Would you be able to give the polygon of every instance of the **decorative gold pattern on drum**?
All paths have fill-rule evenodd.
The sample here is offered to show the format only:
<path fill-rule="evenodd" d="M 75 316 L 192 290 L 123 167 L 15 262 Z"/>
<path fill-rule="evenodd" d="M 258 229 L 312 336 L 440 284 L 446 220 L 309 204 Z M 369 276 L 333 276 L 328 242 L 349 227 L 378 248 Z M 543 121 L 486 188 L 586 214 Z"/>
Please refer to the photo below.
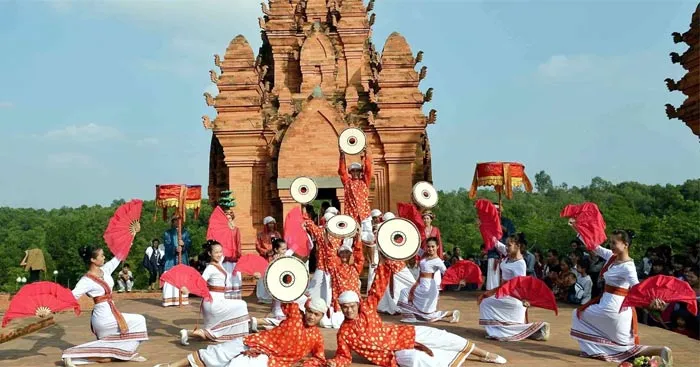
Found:
<path fill-rule="evenodd" d="M 263 279 L 265 288 L 274 299 L 284 303 L 295 301 L 305 293 L 309 282 L 309 274 L 304 263 L 296 257 L 282 257 L 273 261 L 269 264 Z"/>
<path fill-rule="evenodd" d="M 344 154 L 355 155 L 361 153 L 365 148 L 366 142 L 366 138 L 363 131 L 357 128 L 347 128 L 340 134 L 339 139 L 339 146 L 342 152 L 346 153 Z"/>
<path fill-rule="evenodd" d="M 424 209 L 431 209 L 437 205 L 438 201 L 438 195 L 437 191 L 431 183 L 424 181 L 422 181 L 415 184 L 412 191 L 412 197 L 415 203 L 419 206 Z"/>
<path fill-rule="evenodd" d="M 418 252 L 421 244 L 421 239 L 419 231 L 415 225 L 408 220 L 401 218 L 394 218 L 382 223 L 377 231 L 377 246 L 384 256 L 392 260 L 401 261 L 411 258 Z"/>
<path fill-rule="evenodd" d="M 335 215 L 327 222 L 326 227 L 330 235 L 340 238 L 347 238 L 355 236 L 358 230 L 358 225 L 356 221 L 351 216 L 345 215 Z"/>
<path fill-rule="evenodd" d="M 301 204 L 307 204 L 315 200 L 318 193 L 318 188 L 314 180 L 308 177 L 301 176 L 297 178 L 291 183 L 290 190 L 291 195 L 293 199 L 297 202 Z"/>

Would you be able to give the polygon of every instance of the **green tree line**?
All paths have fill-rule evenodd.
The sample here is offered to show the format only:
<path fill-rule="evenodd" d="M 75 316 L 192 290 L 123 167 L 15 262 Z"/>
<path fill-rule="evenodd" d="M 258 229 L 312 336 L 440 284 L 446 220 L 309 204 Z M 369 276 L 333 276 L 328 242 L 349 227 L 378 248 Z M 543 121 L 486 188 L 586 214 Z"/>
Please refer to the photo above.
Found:
<path fill-rule="evenodd" d="M 700 240 L 700 179 L 689 180 L 681 185 L 646 185 L 634 182 L 614 184 L 598 177 L 594 178 L 589 185 L 582 187 L 569 187 L 565 184 L 556 186 L 544 171 L 535 176 L 535 193 L 527 193 L 517 190 L 512 200 L 503 199 L 503 214 L 513 221 L 518 231 L 525 233 L 531 246 L 543 250 L 553 247 L 566 252 L 570 240 L 576 235 L 559 214 L 564 205 L 589 201 L 597 203 L 605 218 L 609 231 L 617 228 L 634 230 L 637 234 L 632 254 L 638 258 L 648 246 L 670 245 L 677 251 L 682 251 L 685 245 Z M 1 207 L 0 212 L 0 267 L 0 290 L 13 291 L 17 288 L 16 277 L 28 275 L 19 264 L 28 248 L 39 248 L 44 251 L 47 267 L 46 280 L 54 280 L 53 271 L 58 270 L 58 283 L 72 286 L 85 271 L 85 267 L 78 255 L 78 249 L 87 244 L 103 244 L 102 235 L 115 209 L 125 201 L 116 199 L 110 206 L 86 206 L 48 210 Z M 446 249 L 460 247 L 467 256 L 479 254 L 482 241 L 477 227 L 474 200 L 468 198 L 466 188 L 453 191 L 440 191 L 435 224 L 440 227 Z M 153 201 L 144 201 L 141 232 L 137 235 L 128 259 L 136 276 L 136 288 L 145 286 L 147 276 L 141 262 L 145 249 L 153 238 L 161 238 L 169 223 L 163 221 Z M 205 238 L 208 219 L 212 209 L 204 200 L 199 218 L 194 220 L 190 211 L 186 225 L 192 236 L 193 244 L 190 256 L 197 255 Z M 477 197 L 497 200 L 497 194 L 491 190 L 480 190 Z M 151 220 L 155 213 L 157 221 Z"/>

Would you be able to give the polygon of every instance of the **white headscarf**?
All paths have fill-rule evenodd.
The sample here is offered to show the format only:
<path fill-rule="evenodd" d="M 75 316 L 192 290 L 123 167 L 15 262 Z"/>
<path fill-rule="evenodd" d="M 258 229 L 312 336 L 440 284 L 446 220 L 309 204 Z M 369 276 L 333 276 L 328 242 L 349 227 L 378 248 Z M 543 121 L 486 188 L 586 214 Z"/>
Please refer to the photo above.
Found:
<path fill-rule="evenodd" d="M 356 170 L 362 170 L 362 165 L 360 163 L 354 162 L 349 167 L 349 171 Z"/>
<path fill-rule="evenodd" d="M 328 212 L 326 212 L 323 217 L 327 223 L 331 218 L 332 218 L 336 215 L 335 214 Z"/>
<path fill-rule="evenodd" d="M 306 304 L 306 308 L 320 313 L 325 314 L 328 308 L 327 304 L 326 303 L 324 299 L 313 297 L 308 300 Z"/>
<path fill-rule="evenodd" d="M 338 299 L 338 301 L 342 306 L 342 304 L 355 303 L 360 303 L 360 299 L 358 294 L 353 291 L 349 290 L 342 293 L 341 293 Z"/>
<path fill-rule="evenodd" d="M 372 218 L 380 217 L 382 216 L 382 212 L 378 209 L 373 209 L 370 214 Z"/>
<path fill-rule="evenodd" d="M 263 219 L 263 224 L 266 225 L 270 224 L 271 223 L 276 223 L 276 221 L 272 216 L 268 216 Z"/>
<path fill-rule="evenodd" d="M 382 218 L 383 221 L 387 221 L 396 218 L 396 216 L 391 212 L 385 212 Z"/>
<path fill-rule="evenodd" d="M 325 213 L 331 213 L 335 215 L 337 215 L 339 212 L 337 208 L 333 207 L 330 207 L 326 209 Z"/>

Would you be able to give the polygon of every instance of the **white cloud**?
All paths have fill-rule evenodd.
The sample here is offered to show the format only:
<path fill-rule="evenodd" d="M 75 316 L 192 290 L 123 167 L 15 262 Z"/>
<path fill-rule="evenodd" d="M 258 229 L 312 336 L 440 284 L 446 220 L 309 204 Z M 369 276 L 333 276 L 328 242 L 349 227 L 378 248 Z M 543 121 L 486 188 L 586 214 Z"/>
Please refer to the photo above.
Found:
<path fill-rule="evenodd" d="M 147 146 L 158 145 L 160 141 L 159 140 L 158 138 L 152 137 L 148 137 L 146 138 L 140 139 L 136 141 L 136 144 L 140 146 Z"/>
<path fill-rule="evenodd" d="M 113 127 L 100 125 L 94 123 L 90 123 L 85 125 L 73 125 L 60 129 L 49 131 L 42 136 L 43 138 L 53 140 L 67 140 L 81 142 L 92 142 L 110 140 L 120 140 L 124 139 L 124 134 L 119 130 Z"/>
<path fill-rule="evenodd" d="M 165 55 L 144 57 L 134 61 L 140 66 L 152 71 L 169 73 L 184 78 L 206 78 L 206 71 L 213 68 L 213 53 L 223 54 L 231 39 L 240 34 L 244 34 L 255 51 L 261 43 L 257 18 L 263 16 L 259 1 L 247 0 L 135 0 L 90 2 L 79 0 L 55 0 L 49 3 L 52 8 L 63 13 L 74 11 L 129 22 L 150 32 L 160 32 L 170 40 L 164 47 Z"/>
<path fill-rule="evenodd" d="M 15 105 L 11 102 L 7 101 L 0 101 L 0 109 L 7 108 L 11 108 Z"/>
<path fill-rule="evenodd" d="M 538 66 L 538 73 L 543 77 L 550 79 L 567 79 L 585 73 L 589 73 L 594 68 L 595 62 L 595 56 L 591 55 L 576 55 L 572 56 L 560 55 L 553 55 L 546 62 Z"/>
<path fill-rule="evenodd" d="M 50 154 L 47 158 L 47 163 L 50 168 L 64 168 L 88 167 L 92 167 L 96 166 L 96 161 L 91 157 L 87 155 L 79 153 L 67 152 L 62 152 L 60 153 L 56 153 Z"/>

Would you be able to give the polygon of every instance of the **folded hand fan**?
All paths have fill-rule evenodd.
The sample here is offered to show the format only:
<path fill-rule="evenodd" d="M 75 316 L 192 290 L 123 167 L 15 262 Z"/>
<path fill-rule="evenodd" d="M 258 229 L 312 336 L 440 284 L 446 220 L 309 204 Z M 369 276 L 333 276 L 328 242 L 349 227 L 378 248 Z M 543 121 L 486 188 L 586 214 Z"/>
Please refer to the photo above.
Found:
<path fill-rule="evenodd" d="M 495 243 L 494 238 L 501 239 L 503 235 L 503 230 L 501 225 L 500 214 L 495 206 L 491 201 L 484 199 L 478 199 L 475 204 L 479 221 L 479 229 L 485 246 L 485 250 L 487 251 L 495 247 L 496 241 Z"/>
<path fill-rule="evenodd" d="M 606 225 L 597 205 L 591 202 L 587 202 L 579 205 L 567 205 L 560 214 L 560 216 L 574 219 L 572 225 L 583 241 L 587 249 L 591 251 L 606 241 L 607 237 L 605 233 Z"/>

